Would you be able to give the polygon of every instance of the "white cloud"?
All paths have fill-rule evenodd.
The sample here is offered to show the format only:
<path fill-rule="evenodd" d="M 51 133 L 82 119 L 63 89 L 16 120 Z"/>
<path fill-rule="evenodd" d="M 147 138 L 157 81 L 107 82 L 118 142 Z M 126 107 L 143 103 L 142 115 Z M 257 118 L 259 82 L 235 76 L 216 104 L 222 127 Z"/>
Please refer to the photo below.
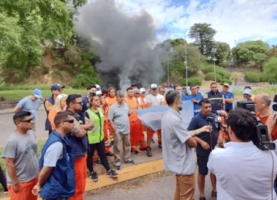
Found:
<path fill-rule="evenodd" d="M 260 39 L 267 41 L 277 38 L 277 21 L 276 17 L 277 9 L 277 4 L 276 0 L 253 0 L 249 1 L 245 0 L 211 0 L 207 3 L 204 3 L 200 0 L 191 0 L 188 6 L 177 4 L 173 1 L 165 0 L 115 0 L 117 6 L 121 8 L 128 14 L 136 14 L 144 10 L 148 12 L 153 18 L 156 29 L 167 29 L 167 33 L 163 33 L 157 36 L 160 41 L 169 38 L 184 37 L 184 35 L 194 23 L 209 23 L 217 32 L 215 40 L 229 43 L 231 46 L 235 46 L 235 41 L 240 41 L 254 39 Z"/>

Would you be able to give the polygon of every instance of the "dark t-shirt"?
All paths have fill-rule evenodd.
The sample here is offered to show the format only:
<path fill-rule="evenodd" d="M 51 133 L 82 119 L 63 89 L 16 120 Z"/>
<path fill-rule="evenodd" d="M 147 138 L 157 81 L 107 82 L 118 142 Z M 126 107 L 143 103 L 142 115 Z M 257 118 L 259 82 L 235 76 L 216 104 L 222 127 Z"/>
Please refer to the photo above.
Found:
<path fill-rule="evenodd" d="M 216 127 L 215 120 L 213 120 L 211 124 L 213 128 L 211 133 L 208 132 L 204 132 L 198 135 L 197 137 L 206 142 L 213 148 L 208 150 L 203 149 L 201 145 L 198 142 L 197 144 L 196 151 L 198 155 L 205 156 L 209 156 L 210 153 L 217 143 L 218 135 L 218 127 Z M 188 127 L 188 130 L 195 130 L 207 125 L 209 125 L 207 121 L 206 120 L 206 116 L 204 116 L 201 112 L 192 118 L 192 119 Z M 209 115 L 214 118 L 212 119 L 215 119 L 216 115 L 212 113 Z"/>
<path fill-rule="evenodd" d="M 70 146 L 71 146 L 73 150 L 73 154 L 75 158 L 80 157 L 84 157 L 85 153 L 87 152 L 88 146 L 88 142 L 87 135 L 81 138 L 76 137 L 69 134 L 66 136 L 68 137 L 70 142 Z M 73 117 L 80 123 L 78 124 L 85 124 L 85 117 L 83 113 L 81 112 L 77 114 L 72 112 L 68 110 L 67 111 L 71 113 L 72 113 Z"/>

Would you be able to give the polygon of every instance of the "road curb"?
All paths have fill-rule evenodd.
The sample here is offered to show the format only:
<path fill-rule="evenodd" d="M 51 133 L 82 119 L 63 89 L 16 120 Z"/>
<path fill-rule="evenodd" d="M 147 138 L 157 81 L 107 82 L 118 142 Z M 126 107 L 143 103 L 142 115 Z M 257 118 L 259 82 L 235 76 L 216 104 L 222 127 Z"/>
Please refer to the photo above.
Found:
<path fill-rule="evenodd" d="M 94 182 L 89 178 L 86 179 L 86 185 L 85 192 L 89 192 L 93 190 L 108 186 L 109 186 L 127 181 L 133 179 L 141 177 L 147 175 L 159 172 L 164 171 L 163 160 L 161 159 L 157 159 L 159 160 L 155 160 L 138 164 L 123 168 L 121 170 L 117 171 L 119 175 L 118 178 L 112 178 L 108 177 L 105 175 L 99 175 L 98 178 L 98 182 Z M 9 196 L 0 198 L 0 200 L 9 200 Z"/>

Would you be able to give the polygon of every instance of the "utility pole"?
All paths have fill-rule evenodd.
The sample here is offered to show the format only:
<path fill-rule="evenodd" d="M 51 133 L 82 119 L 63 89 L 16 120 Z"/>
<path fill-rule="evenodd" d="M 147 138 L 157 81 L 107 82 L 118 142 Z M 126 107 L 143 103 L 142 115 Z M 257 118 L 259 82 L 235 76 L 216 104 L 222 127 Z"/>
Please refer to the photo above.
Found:
<path fill-rule="evenodd" d="M 212 57 L 214 64 L 214 78 L 215 82 L 217 82 L 216 79 L 216 70 L 215 61 L 217 60 L 215 56 L 215 54 L 217 50 L 216 48 L 212 48 L 213 58 Z"/>
<path fill-rule="evenodd" d="M 187 47 L 186 34 L 185 37 L 185 61 L 184 61 L 186 72 L 186 90 L 188 86 L 188 69 L 187 54 Z"/>

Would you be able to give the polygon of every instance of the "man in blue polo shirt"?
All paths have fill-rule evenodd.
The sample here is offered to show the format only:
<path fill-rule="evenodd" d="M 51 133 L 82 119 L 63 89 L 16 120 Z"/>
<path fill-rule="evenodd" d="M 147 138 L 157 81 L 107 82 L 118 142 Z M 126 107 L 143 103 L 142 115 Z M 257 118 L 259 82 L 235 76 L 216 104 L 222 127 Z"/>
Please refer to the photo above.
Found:
<path fill-rule="evenodd" d="M 198 88 L 196 84 L 190 86 L 191 94 L 191 95 L 186 96 L 186 100 L 191 100 L 193 102 L 194 108 L 194 116 L 200 112 L 200 107 L 199 103 L 203 98 L 202 94 L 198 92 Z"/>
<path fill-rule="evenodd" d="M 216 114 L 215 114 L 211 112 L 212 108 L 210 100 L 206 99 L 204 99 L 199 102 L 201 111 L 200 113 L 193 117 L 188 127 L 188 130 L 196 130 L 204 126 L 209 125 L 211 126 L 210 132 L 204 132 L 196 136 L 195 138 L 197 142 L 196 152 L 197 156 L 197 163 L 199 167 L 199 171 L 197 181 L 198 179 L 198 186 L 200 195 L 200 199 L 203 200 L 205 199 L 204 193 L 205 177 L 208 173 L 208 171 L 207 164 L 209 155 L 214 148 L 217 143 L 218 137 L 218 130 L 216 126 L 215 121 Z M 210 177 L 212 185 L 212 197 L 216 197 L 217 193 L 216 192 L 216 179 L 214 175 L 210 173 Z"/>
<path fill-rule="evenodd" d="M 233 109 L 234 95 L 233 93 L 228 91 L 229 89 L 229 85 L 228 83 L 224 83 L 222 91 L 223 97 L 224 95 L 225 103 L 225 109 L 227 113 L 231 111 Z"/>

